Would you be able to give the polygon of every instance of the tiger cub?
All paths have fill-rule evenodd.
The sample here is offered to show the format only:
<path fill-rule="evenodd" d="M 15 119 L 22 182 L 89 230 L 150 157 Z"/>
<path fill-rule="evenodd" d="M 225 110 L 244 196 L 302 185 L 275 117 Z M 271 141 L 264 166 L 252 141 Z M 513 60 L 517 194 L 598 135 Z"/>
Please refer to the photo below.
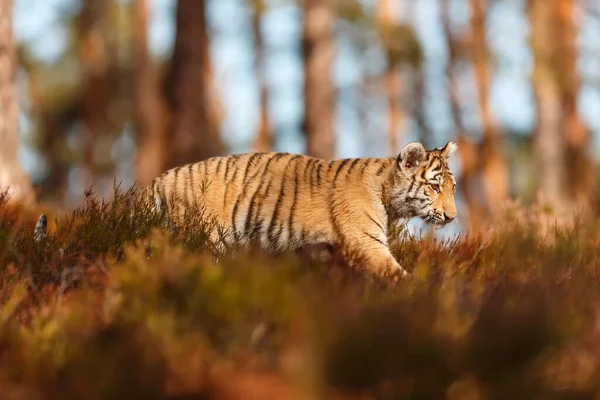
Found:
<path fill-rule="evenodd" d="M 199 205 L 216 220 L 220 229 L 215 228 L 210 234 L 210 241 L 218 247 L 256 245 L 267 251 L 294 250 L 306 245 L 322 243 L 341 246 L 342 254 L 352 263 L 359 261 L 370 270 L 381 275 L 403 276 L 407 273 L 394 258 L 387 244 L 388 230 L 402 218 L 420 217 L 431 226 L 441 227 L 453 220 L 457 214 L 454 198 L 456 183 L 447 161 L 457 147 L 451 141 L 442 148 L 427 150 L 418 141 L 406 145 L 397 157 L 385 158 L 359 158 L 328 161 L 307 156 L 285 153 L 253 153 L 211 158 L 204 161 L 174 168 L 165 172 L 147 187 L 151 200 L 158 210 L 166 212 L 169 219 L 181 217 L 181 210 L 192 204 Z"/>

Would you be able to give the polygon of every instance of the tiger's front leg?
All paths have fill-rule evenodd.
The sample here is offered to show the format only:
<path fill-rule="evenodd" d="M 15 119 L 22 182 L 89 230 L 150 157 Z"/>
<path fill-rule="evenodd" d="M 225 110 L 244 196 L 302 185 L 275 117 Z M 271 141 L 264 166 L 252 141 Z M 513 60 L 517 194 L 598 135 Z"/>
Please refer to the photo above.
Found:
<path fill-rule="evenodd" d="M 348 261 L 352 265 L 365 268 L 371 272 L 381 277 L 395 281 L 404 279 L 410 275 L 396 260 L 384 240 L 388 240 L 383 233 L 377 234 L 367 232 L 357 235 L 346 236 L 343 241 L 342 250 L 344 256 Z"/>

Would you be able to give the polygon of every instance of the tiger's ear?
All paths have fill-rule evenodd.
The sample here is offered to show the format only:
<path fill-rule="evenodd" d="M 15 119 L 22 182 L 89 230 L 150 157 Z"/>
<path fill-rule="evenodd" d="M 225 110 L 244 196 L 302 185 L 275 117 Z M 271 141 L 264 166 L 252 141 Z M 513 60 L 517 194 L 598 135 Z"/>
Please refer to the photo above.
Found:
<path fill-rule="evenodd" d="M 449 158 L 455 153 L 458 148 L 458 147 L 454 142 L 450 141 L 441 149 L 441 155 L 447 158 Z"/>
<path fill-rule="evenodd" d="M 407 172 L 412 170 L 418 166 L 425 159 L 426 151 L 422 144 L 418 142 L 413 142 L 404 146 L 401 151 L 397 159 L 397 165 L 400 170 Z"/>

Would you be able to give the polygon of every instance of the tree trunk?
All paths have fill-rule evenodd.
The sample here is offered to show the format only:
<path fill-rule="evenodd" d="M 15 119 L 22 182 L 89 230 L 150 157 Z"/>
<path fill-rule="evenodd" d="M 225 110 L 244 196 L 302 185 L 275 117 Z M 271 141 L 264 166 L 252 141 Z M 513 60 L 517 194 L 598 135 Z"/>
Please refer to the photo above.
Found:
<path fill-rule="evenodd" d="M 84 131 L 84 147 L 82 153 L 83 157 L 82 161 L 86 168 L 87 176 L 84 180 L 85 189 L 90 187 L 98 173 L 95 157 L 94 148 L 98 138 L 106 134 L 109 129 L 107 115 L 110 98 L 110 80 L 108 75 L 109 63 L 107 55 L 107 44 L 99 25 L 106 4 L 104 0 L 83 0 L 78 29 L 80 37 L 79 52 L 82 65 L 82 74 L 83 78 L 82 87 L 81 118 Z"/>
<path fill-rule="evenodd" d="M 441 5 L 442 24 L 444 31 L 448 53 L 448 61 L 446 66 L 447 88 L 452 115 L 454 127 L 458 135 L 462 135 L 465 131 L 463 125 L 458 94 L 458 86 L 456 82 L 456 78 L 454 72 L 454 66 L 458 58 L 458 52 L 456 43 L 451 28 L 451 19 L 449 5 L 449 0 L 442 0 Z"/>
<path fill-rule="evenodd" d="M 53 203 L 61 205 L 64 201 L 67 188 L 67 179 L 69 164 L 62 155 L 65 152 L 60 150 L 65 146 L 64 129 L 61 129 L 61 124 L 57 121 L 60 117 L 50 111 L 47 105 L 43 102 L 42 98 L 40 77 L 37 74 L 34 68 L 29 68 L 27 72 L 28 82 L 28 94 L 33 116 L 39 129 L 40 140 L 39 149 L 44 156 L 46 167 L 46 176 L 38 183 L 39 191 L 39 199 L 46 204 Z M 77 113 L 74 109 L 73 115 Z"/>
<path fill-rule="evenodd" d="M 171 113 L 168 141 L 167 167 L 172 167 L 209 158 L 223 153 L 223 146 L 220 139 L 218 127 L 214 125 L 210 113 L 209 101 L 211 88 L 207 86 L 207 70 L 210 65 L 205 0 L 179 0 L 176 13 L 176 38 L 170 67 L 166 83 L 167 96 Z"/>
<path fill-rule="evenodd" d="M 567 186 L 573 207 L 585 211 L 589 210 L 593 189 L 593 168 L 589 151 L 590 145 L 590 135 L 578 112 L 577 105 L 577 97 L 581 84 L 577 66 L 578 53 L 577 48 L 577 28 L 579 24 L 577 17 L 577 0 L 558 0 L 555 8 L 557 23 L 557 30 L 560 34 L 556 41 L 559 47 L 556 58 L 558 63 L 558 76 L 560 81 L 562 110 L 564 118 L 562 128 L 565 139 Z"/>
<path fill-rule="evenodd" d="M 509 180 L 507 163 L 502 148 L 502 139 L 498 128 L 491 112 L 489 91 L 490 81 L 489 52 L 486 39 L 485 13 L 486 9 L 485 0 L 471 0 L 471 11 L 472 59 L 474 68 L 483 133 L 483 138 L 479 152 L 479 165 L 485 196 L 487 217 L 497 217 L 509 195 Z"/>
<path fill-rule="evenodd" d="M 414 91 L 413 95 L 414 101 L 414 105 L 412 109 L 412 114 L 416 125 L 418 129 L 418 134 L 419 140 L 427 149 L 435 145 L 432 139 L 432 132 L 426 116 L 426 104 L 427 100 L 426 79 L 427 79 L 426 62 L 423 56 L 423 61 L 415 68 L 413 77 L 414 83 Z M 417 15 L 419 12 L 419 3 L 412 0 L 405 0 L 405 11 L 406 15 L 411 16 L 410 23 L 415 33 L 418 29 L 419 21 Z"/>
<path fill-rule="evenodd" d="M 564 158 L 564 142 L 561 132 L 562 115 L 559 85 L 553 68 L 555 24 L 553 22 L 553 4 L 548 4 L 549 0 L 529 0 L 529 16 L 531 28 L 531 35 L 530 39 L 534 60 L 534 66 L 532 82 L 537 108 L 537 125 L 533 141 L 537 190 L 542 202 L 552 204 L 558 211 L 566 205 L 565 193 Z"/>
<path fill-rule="evenodd" d="M 134 7 L 134 27 L 135 35 L 134 40 L 135 62 L 134 87 L 134 107 L 136 130 L 138 140 L 137 161 L 136 170 L 137 184 L 141 186 L 147 185 L 166 168 L 165 151 L 166 141 L 164 137 L 167 131 L 164 125 L 164 110 L 161 97 L 158 75 L 148 48 L 148 17 L 149 13 L 147 0 L 135 0 Z"/>
<path fill-rule="evenodd" d="M 335 15 L 329 0 L 304 0 L 304 17 L 302 47 L 303 51 L 305 88 L 304 92 L 305 112 L 303 128 L 306 135 L 306 151 L 309 155 L 326 159 L 331 159 L 335 157 L 335 139 L 334 126 L 335 104 L 335 91 L 332 79 L 332 69 L 335 53 L 334 35 L 333 31 L 335 20 Z"/>
<path fill-rule="evenodd" d="M 413 116 L 419 132 L 418 134 L 420 142 L 427 148 L 429 148 L 433 146 L 432 134 L 425 112 L 427 98 L 426 87 L 426 72 L 424 67 L 422 65 L 415 70 L 414 99 L 415 103 L 413 111 Z"/>
<path fill-rule="evenodd" d="M 449 4 L 449 0 L 442 0 L 441 5 L 441 15 L 448 53 L 448 61 L 446 66 L 447 88 L 453 123 L 459 151 L 462 163 L 461 174 L 459 181 L 459 189 L 465 202 L 468 213 L 468 226 L 473 227 L 478 226 L 484 218 L 485 213 L 481 203 L 478 199 L 478 192 L 480 189 L 477 180 L 477 175 L 479 171 L 479 158 L 477 145 L 465 136 L 465 132 L 458 94 L 458 87 L 457 80 L 454 70 L 459 54 L 451 27 L 451 18 Z"/>
<path fill-rule="evenodd" d="M 29 179 L 21 168 L 18 161 L 18 125 L 17 108 L 14 85 L 15 73 L 15 52 L 12 29 L 13 7 L 13 0 L 0 0 L 0 114 L 0 197 L 7 189 L 10 201 L 26 204 L 31 204 L 34 200 L 34 194 Z"/>
<path fill-rule="evenodd" d="M 255 66 L 259 90 L 259 99 L 260 115 L 259 120 L 258 133 L 253 146 L 255 151 L 262 152 L 272 151 L 274 143 L 268 109 L 269 94 L 265 74 L 265 46 L 261 30 L 261 23 L 265 5 L 263 0 L 254 0 L 252 6 L 252 26 L 254 37 L 256 62 Z"/>
<path fill-rule="evenodd" d="M 400 102 L 401 91 L 398 67 L 398 63 L 389 50 L 390 40 L 394 40 L 393 33 L 397 23 L 393 15 L 393 0 L 379 0 L 377 4 L 377 15 L 378 23 L 386 52 L 388 53 L 386 69 L 384 73 L 384 92 L 385 90 L 388 106 L 388 141 L 390 150 L 392 154 L 398 154 L 398 138 L 401 124 L 404 118 Z"/>
<path fill-rule="evenodd" d="M 213 65 L 211 60 L 210 47 L 210 40 L 208 34 L 208 23 L 206 20 L 205 25 L 206 45 L 202 47 L 204 64 L 203 69 L 204 87 L 206 88 L 207 98 L 207 106 L 208 119 L 210 128 L 209 133 L 213 141 L 217 146 L 219 154 L 223 154 L 225 151 L 225 147 L 221 139 L 221 132 L 220 128 L 224 119 L 224 112 L 220 97 L 218 85 L 216 85 L 214 77 Z"/>

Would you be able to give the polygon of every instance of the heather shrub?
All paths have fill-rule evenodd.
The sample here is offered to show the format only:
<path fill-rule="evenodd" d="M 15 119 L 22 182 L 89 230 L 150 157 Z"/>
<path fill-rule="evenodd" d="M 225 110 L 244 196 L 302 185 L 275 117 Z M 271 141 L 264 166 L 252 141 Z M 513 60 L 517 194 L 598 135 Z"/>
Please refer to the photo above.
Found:
<path fill-rule="evenodd" d="M 287 254 L 268 256 L 259 253 L 231 252 L 216 260 L 206 240 L 208 224 L 201 210 L 189 210 L 184 224 L 167 229 L 156 214 L 132 190 L 122 192 L 116 189 L 112 200 L 97 200 L 91 193 L 85 205 L 68 214 L 52 216 L 48 236 L 37 242 L 32 233 L 37 216 L 0 204 L 0 391 L 5 398 L 264 398 L 266 392 L 277 398 L 306 397 L 396 399 L 431 398 L 463 399 L 544 398 L 592 398 L 600 393 L 600 371 L 598 346 L 598 261 L 600 246 L 599 223 L 592 219 L 564 226 L 547 224 L 547 218 L 515 207 L 491 232 L 440 239 L 431 234 L 416 236 L 403 231 L 392 247 L 400 263 L 413 274 L 411 279 L 394 286 L 347 267 L 335 251 L 327 260 Z"/>

